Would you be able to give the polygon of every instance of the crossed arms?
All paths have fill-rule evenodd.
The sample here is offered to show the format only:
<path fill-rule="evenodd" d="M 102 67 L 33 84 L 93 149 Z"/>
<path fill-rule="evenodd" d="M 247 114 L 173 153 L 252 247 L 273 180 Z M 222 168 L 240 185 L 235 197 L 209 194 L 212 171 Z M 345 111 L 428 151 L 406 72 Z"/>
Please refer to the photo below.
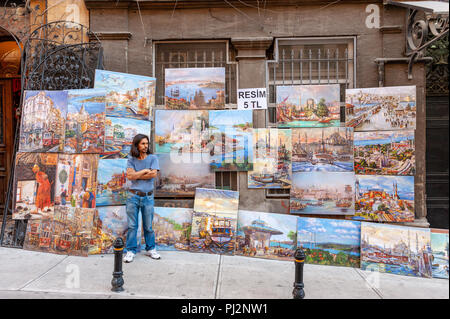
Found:
<path fill-rule="evenodd" d="M 149 169 L 144 169 L 137 172 L 133 169 L 131 168 L 127 168 L 127 178 L 130 180 L 142 180 L 155 178 L 157 176 L 158 170 L 154 169 L 153 170 Z"/>

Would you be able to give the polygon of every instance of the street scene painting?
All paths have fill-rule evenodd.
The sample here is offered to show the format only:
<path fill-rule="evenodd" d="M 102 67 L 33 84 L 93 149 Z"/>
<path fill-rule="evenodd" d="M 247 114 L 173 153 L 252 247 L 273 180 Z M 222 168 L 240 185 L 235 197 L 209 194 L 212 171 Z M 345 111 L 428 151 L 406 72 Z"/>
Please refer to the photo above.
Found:
<path fill-rule="evenodd" d="M 292 129 L 292 172 L 299 172 L 324 171 L 327 172 L 349 172 L 353 171 L 353 129 L 341 127 L 330 127 L 328 128 L 298 128 Z"/>
<path fill-rule="evenodd" d="M 430 233 L 430 229 L 422 228 L 391 225 L 361 222 L 361 269 L 401 275 L 432 278 L 432 270 L 431 263 L 432 257 Z"/>
<path fill-rule="evenodd" d="M 55 185 L 55 201 L 56 205 L 83 208 L 96 208 L 97 173 L 99 156 L 96 154 L 59 154 Z"/>
<path fill-rule="evenodd" d="M 415 129 L 416 125 L 416 86 L 399 86 L 395 87 L 384 87 L 370 88 L 346 89 L 346 127 L 353 127 L 355 131 L 371 131 L 388 130 Z"/>
<path fill-rule="evenodd" d="M 329 219 L 302 217 L 298 217 L 297 242 L 297 247 L 301 247 L 304 250 L 306 257 L 305 263 L 325 265 L 342 266 L 360 268 L 360 245 L 361 223 L 357 221 Z"/>
<path fill-rule="evenodd" d="M 101 157 L 106 159 L 127 158 L 130 152 L 133 139 L 137 134 L 143 134 L 151 138 L 151 122 L 148 121 L 138 120 L 128 118 L 108 117 L 107 115 L 105 122 L 105 149 Z"/>
<path fill-rule="evenodd" d="M 156 249 L 162 251 L 189 250 L 189 242 L 191 231 L 193 209 L 189 208 L 177 208 L 155 207 L 154 210 L 153 226 L 156 236 Z"/>
<path fill-rule="evenodd" d="M 100 159 L 98 163 L 97 179 L 96 202 L 96 207 L 103 206 L 124 205 L 126 204 L 127 192 L 131 182 L 127 178 L 126 172 L 128 159 Z"/>
<path fill-rule="evenodd" d="M 22 107 L 22 115 L 20 131 L 19 152 L 62 152 L 64 147 L 65 125 L 65 121 L 67 113 L 67 91 L 25 91 L 24 95 L 24 99 Z"/>
<path fill-rule="evenodd" d="M 106 99 L 106 116 L 129 118 L 140 120 L 151 120 L 152 114 L 152 110 L 155 104 L 155 97 L 156 79 L 151 77 L 101 70 L 95 70 L 95 83 L 93 87 L 107 90 Z"/>
<path fill-rule="evenodd" d="M 166 109 L 223 109 L 225 105 L 225 68 L 221 67 L 211 67 L 207 68 L 177 68 L 173 69 L 165 68 L 165 103 Z"/>
<path fill-rule="evenodd" d="M 340 126 L 340 87 L 337 83 L 330 85 L 308 85 L 286 86 L 276 86 L 276 107 L 278 127 L 319 127 Z"/>
<path fill-rule="evenodd" d="M 64 153 L 102 153 L 104 150 L 105 114 L 105 97 L 106 91 L 99 89 L 82 89 L 80 90 L 68 90 L 68 96 L 67 117 L 65 123 L 65 140 Z"/>
<path fill-rule="evenodd" d="M 113 243 L 117 237 L 121 237 L 125 242 L 127 234 L 128 226 L 126 210 L 126 206 L 104 206 L 97 208 L 98 214 L 95 221 L 96 231 L 96 245 L 92 246 L 89 254 L 110 254 L 114 252 Z"/>
<path fill-rule="evenodd" d="M 415 139 L 414 130 L 402 130 L 400 131 L 380 131 L 354 132 L 354 168 L 356 174 L 367 175 L 415 175 Z"/>
<path fill-rule="evenodd" d="M 155 110 L 155 153 L 193 153 L 206 152 L 206 148 L 208 141 L 209 114 L 208 111 L 192 110 Z"/>
<path fill-rule="evenodd" d="M 355 199 L 354 190 L 355 180 L 355 176 L 353 172 L 316 172 L 299 172 L 293 173 L 293 182 L 290 195 L 290 214 L 342 215 L 354 215 Z"/>
<path fill-rule="evenodd" d="M 352 219 L 360 220 L 364 220 L 382 222 L 414 222 L 414 176 L 383 176 L 357 175 L 355 186 L 355 215 Z"/>
<path fill-rule="evenodd" d="M 154 183 L 157 195 L 163 197 L 178 196 L 194 197 L 196 188 L 215 188 L 215 173 L 210 171 L 210 161 L 205 154 L 195 153 L 184 161 L 173 154 L 156 154 L 160 165 L 159 178 Z"/>
<path fill-rule="evenodd" d="M 209 111 L 209 149 L 211 157 L 211 170 L 216 171 L 248 171 L 253 169 L 253 145 L 252 140 L 253 114 L 252 110 L 222 110 L 218 111 Z"/>
<path fill-rule="evenodd" d="M 63 255 L 83 256 L 87 257 L 89 253 L 89 248 L 92 242 L 93 228 L 93 222 L 95 213 L 95 209 L 88 209 L 57 206 L 55 209 L 54 216 L 45 218 L 38 220 L 30 220 L 28 224 L 23 248 L 28 250 L 53 253 Z"/>
<path fill-rule="evenodd" d="M 291 129 L 282 129 L 261 128 L 257 129 L 253 129 L 253 145 L 254 159 L 253 170 L 248 172 L 248 188 L 258 188 L 277 189 L 290 188 L 292 181 L 292 133 Z"/>
<path fill-rule="evenodd" d="M 449 233 L 448 229 L 431 229 L 431 238 L 432 260 L 432 274 L 433 278 L 449 279 Z"/>
<path fill-rule="evenodd" d="M 17 153 L 15 167 L 14 187 L 15 201 L 13 207 L 12 219 L 32 219 L 49 218 L 53 216 L 55 203 L 55 192 L 56 172 L 58 160 L 58 154 L 54 153 Z"/>
<path fill-rule="evenodd" d="M 297 240 L 297 217 L 289 215 L 268 213 L 251 211 L 239 210 L 237 226 L 237 232 L 235 254 L 244 256 L 262 258 L 281 260 L 293 260 L 295 252 Z"/>

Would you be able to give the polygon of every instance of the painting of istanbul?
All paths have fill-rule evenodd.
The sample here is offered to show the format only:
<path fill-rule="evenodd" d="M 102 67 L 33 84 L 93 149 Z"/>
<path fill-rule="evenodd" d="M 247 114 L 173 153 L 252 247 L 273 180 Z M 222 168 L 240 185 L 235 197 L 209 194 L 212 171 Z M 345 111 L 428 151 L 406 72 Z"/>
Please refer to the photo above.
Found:
<path fill-rule="evenodd" d="M 431 228 L 431 245 L 433 257 L 432 260 L 432 273 L 435 278 L 449 279 L 449 233 L 448 229 L 437 229 Z"/>
<path fill-rule="evenodd" d="M 379 131 L 355 132 L 354 137 L 354 166 L 356 174 L 369 175 L 415 175 L 415 147 L 414 130 L 402 130 L 400 131 Z"/>
<path fill-rule="evenodd" d="M 414 221 L 414 176 L 384 176 L 356 175 L 355 192 L 356 199 L 355 206 L 355 214 L 354 219 L 384 222 L 410 222 Z"/>
<path fill-rule="evenodd" d="M 332 85 L 316 85 L 294 86 L 278 86 L 276 89 L 276 101 L 277 119 L 278 127 L 317 127 L 340 126 L 340 88 L 338 84 Z"/>
<path fill-rule="evenodd" d="M 225 68 L 220 67 L 218 68 L 177 68 L 173 69 L 165 68 L 165 105 L 167 109 L 222 109 L 225 105 Z"/>
<path fill-rule="evenodd" d="M 153 223 L 153 229 L 156 235 L 156 243 L 157 249 L 162 251 L 175 250 L 189 250 L 189 242 L 191 231 L 191 227 L 193 210 L 190 208 L 179 208 L 159 207 L 155 207 Z"/>
<path fill-rule="evenodd" d="M 98 169 L 97 174 L 98 182 L 96 200 L 96 206 L 124 205 L 126 204 L 127 192 L 131 182 L 126 177 L 127 159 L 100 159 L 98 163 Z"/>
<path fill-rule="evenodd" d="M 416 86 L 400 86 L 396 87 L 386 87 L 354 89 L 346 90 L 346 127 L 354 127 L 355 131 L 391 130 L 408 129 L 415 129 L 416 123 Z"/>

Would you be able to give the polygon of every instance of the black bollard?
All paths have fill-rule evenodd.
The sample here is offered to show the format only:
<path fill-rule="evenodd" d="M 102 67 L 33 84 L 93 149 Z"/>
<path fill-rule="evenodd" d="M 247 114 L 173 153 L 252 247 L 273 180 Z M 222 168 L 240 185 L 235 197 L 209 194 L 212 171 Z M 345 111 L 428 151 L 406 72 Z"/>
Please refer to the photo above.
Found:
<path fill-rule="evenodd" d="M 114 242 L 113 247 L 114 245 L 114 265 L 113 278 L 111 282 L 112 286 L 111 290 L 115 292 L 120 292 L 124 290 L 123 285 L 124 284 L 122 266 L 122 260 L 124 243 L 122 238 L 118 237 Z"/>
<path fill-rule="evenodd" d="M 305 296 L 303 278 L 303 268 L 305 259 L 305 255 L 304 251 L 300 248 L 297 248 L 297 249 L 294 256 L 295 258 L 295 277 L 294 288 L 292 293 L 293 295 L 293 299 L 304 299 Z"/>

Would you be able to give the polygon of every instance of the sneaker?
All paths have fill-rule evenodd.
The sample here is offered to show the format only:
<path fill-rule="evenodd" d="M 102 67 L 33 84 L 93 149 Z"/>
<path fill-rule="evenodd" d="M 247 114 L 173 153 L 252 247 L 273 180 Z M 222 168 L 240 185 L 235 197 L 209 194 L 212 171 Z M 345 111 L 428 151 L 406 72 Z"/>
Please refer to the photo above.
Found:
<path fill-rule="evenodd" d="M 133 252 L 129 251 L 128 251 L 123 259 L 125 263 L 129 263 L 132 262 L 135 256 L 135 254 Z"/>
<path fill-rule="evenodd" d="M 156 249 L 152 249 L 152 250 L 147 251 L 147 255 L 153 259 L 156 259 L 157 260 L 161 258 L 161 256 L 157 253 Z"/>

